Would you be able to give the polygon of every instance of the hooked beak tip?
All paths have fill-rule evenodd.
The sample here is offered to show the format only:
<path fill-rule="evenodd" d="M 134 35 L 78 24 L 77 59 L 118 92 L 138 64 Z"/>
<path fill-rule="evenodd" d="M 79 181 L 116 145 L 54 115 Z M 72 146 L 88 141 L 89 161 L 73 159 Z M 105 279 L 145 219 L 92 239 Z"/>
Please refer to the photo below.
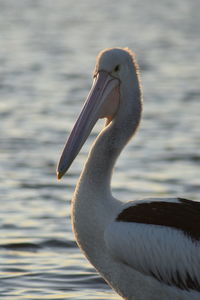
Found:
<path fill-rule="evenodd" d="M 60 180 L 64 174 L 58 171 L 57 172 L 57 179 Z"/>

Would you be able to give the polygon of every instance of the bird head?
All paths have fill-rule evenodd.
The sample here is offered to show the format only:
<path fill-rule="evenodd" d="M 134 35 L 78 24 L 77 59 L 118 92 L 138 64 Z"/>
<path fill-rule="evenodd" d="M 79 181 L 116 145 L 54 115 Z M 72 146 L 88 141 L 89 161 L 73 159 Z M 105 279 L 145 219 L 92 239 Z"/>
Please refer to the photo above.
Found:
<path fill-rule="evenodd" d="M 114 119 L 120 105 L 120 87 L 128 78 L 128 74 L 134 70 L 134 58 L 133 54 L 129 49 L 115 48 L 110 49 L 106 49 L 100 52 L 97 58 L 96 64 L 93 77 L 94 78 L 92 87 L 85 102 L 82 110 L 67 141 L 60 159 L 57 170 L 57 176 L 59 180 L 64 175 L 79 152 L 95 124 L 99 118 L 107 118 L 106 126 Z"/>

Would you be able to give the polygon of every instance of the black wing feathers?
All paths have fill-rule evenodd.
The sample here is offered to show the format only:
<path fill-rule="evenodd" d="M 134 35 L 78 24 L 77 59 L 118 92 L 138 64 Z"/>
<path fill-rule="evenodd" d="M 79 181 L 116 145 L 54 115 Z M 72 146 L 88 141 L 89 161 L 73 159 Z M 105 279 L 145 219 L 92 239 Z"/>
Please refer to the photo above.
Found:
<path fill-rule="evenodd" d="M 116 221 L 128 222 L 132 222 L 156 225 L 166 226 L 174 228 L 180 230 L 189 237 L 193 240 L 200 241 L 200 202 L 188 200 L 182 198 L 178 198 L 178 202 L 153 201 L 148 203 L 139 203 L 136 205 L 131 206 L 123 210 L 117 217 Z"/>
<path fill-rule="evenodd" d="M 122 211 L 117 217 L 116 221 L 121 222 L 131 222 L 164 226 L 180 230 L 194 243 L 199 243 L 200 239 L 200 202 L 193 201 L 181 198 L 179 198 L 174 202 L 160 201 L 144 202 L 138 203 L 127 208 Z M 169 281 L 163 278 L 161 274 L 156 274 L 150 270 L 151 275 L 161 282 L 165 282 L 165 284 L 172 285 L 185 290 L 195 290 L 200 292 L 200 285 L 198 279 L 187 272 L 186 277 L 182 278 L 181 274 L 177 270 L 177 272 L 171 274 Z"/>

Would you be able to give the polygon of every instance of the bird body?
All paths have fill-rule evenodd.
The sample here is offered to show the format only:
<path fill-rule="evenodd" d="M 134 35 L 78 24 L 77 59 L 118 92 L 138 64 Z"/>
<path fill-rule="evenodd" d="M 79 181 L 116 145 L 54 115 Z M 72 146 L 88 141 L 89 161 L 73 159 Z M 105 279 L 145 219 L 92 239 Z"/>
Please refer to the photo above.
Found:
<path fill-rule="evenodd" d="M 138 70 L 133 53 L 129 49 L 114 48 L 105 50 L 98 56 L 94 74 L 94 84 L 64 149 L 58 168 L 58 178 L 62 177 L 78 153 L 97 120 L 103 117 L 107 118 L 106 125 L 97 138 L 89 154 L 88 158 L 76 187 L 72 202 L 72 218 L 73 230 L 78 244 L 86 256 L 112 288 L 125 299 L 130 300 L 195 300 L 200 299 L 200 234 L 198 230 L 200 223 L 200 203 L 184 199 L 174 198 L 149 199 L 134 201 L 124 204 L 112 196 L 110 183 L 115 162 L 123 148 L 136 131 L 140 122 L 142 109 L 142 96 Z"/>

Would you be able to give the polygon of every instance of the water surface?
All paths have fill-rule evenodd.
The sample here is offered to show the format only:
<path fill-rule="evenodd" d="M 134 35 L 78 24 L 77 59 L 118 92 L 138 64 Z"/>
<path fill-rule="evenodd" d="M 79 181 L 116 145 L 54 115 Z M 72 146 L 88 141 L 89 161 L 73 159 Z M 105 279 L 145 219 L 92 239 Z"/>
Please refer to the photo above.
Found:
<path fill-rule="evenodd" d="M 73 191 L 90 146 L 102 123 L 96 127 L 92 135 L 62 182 L 56 181 L 55 170 L 61 150 L 91 85 L 91 76 L 94 66 L 96 54 L 105 47 L 120 46 L 128 46 L 136 52 L 141 69 L 144 97 L 144 113 L 140 131 L 123 153 L 118 162 L 113 180 L 113 194 L 124 201 L 151 196 L 180 196 L 198 200 L 200 188 L 199 183 L 200 141 L 199 137 L 200 85 L 199 73 L 200 67 L 199 13 L 200 9 L 200 0 L 136 1 L 80 1 L 60 0 L 56 1 L 44 0 L 39 1 L 23 0 L 19 1 L 3 0 L 0 3 L 0 123 L 1 141 L 0 154 L 1 230 L 0 253 L 1 260 L 0 275 L 0 296 L 5 299 L 88 299 L 120 299 L 102 280 L 80 252 L 75 243 L 70 224 L 69 207 Z"/>

